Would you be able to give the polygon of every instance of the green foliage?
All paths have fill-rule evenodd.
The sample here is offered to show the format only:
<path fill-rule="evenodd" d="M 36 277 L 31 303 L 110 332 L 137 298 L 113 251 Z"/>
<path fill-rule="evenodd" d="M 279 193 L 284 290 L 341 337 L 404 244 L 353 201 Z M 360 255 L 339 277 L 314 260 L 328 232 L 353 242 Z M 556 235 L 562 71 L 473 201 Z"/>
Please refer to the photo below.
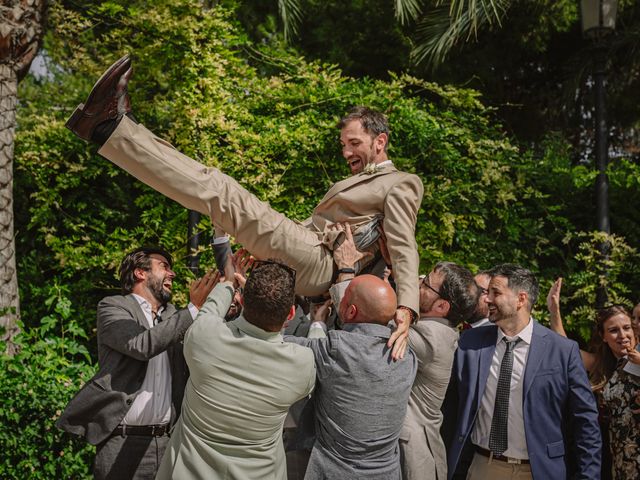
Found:
<path fill-rule="evenodd" d="M 608 296 L 607 305 L 624 305 L 630 312 L 634 304 L 629 298 L 630 289 L 623 280 L 623 273 L 630 274 L 629 266 L 633 266 L 637 275 L 638 256 L 636 250 L 628 246 L 622 238 L 614 235 L 607 235 L 601 232 L 588 233 L 582 232 L 577 234 L 568 234 L 564 240 L 566 244 L 577 243 L 577 251 L 574 257 L 578 264 L 576 270 L 570 273 L 568 278 L 570 287 L 564 296 L 569 306 L 569 313 L 566 317 L 565 322 L 568 328 L 579 333 L 583 340 L 588 341 L 593 333 L 593 329 L 596 313 L 594 306 L 596 302 L 596 291 L 599 286 L 606 288 Z M 603 247 L 609 252 L 603 256 Z"/>
<path fill-rule="evenodd" d="M 562 137 L 550 135 L 534 150 L 523 150 L 512 143 L 495 119 L 495 112 L 481 103 L 479 92 L 435 84 L 407 75 L 391 75 L 388 81 L 347 78 L 334 66 L 304 60 L 273 43 L 261 48 L 250 42 L 234 22 L 234 10 L 227 5 L 204 10 L 200 1 L 166 0 L 147 10 L 143 3 L 119 1 L 53 4 L 51 12 L 52 26 L 45 46 L 58 67 L 53 79 L 22 82 L 16 168 L 18 219 L 22 298 L 29 299 L 25 314 L 27 324 L 42 317 L 40 300 L 46 288 L 41 272 L 57 276 L 64 285 L 71 285 L 74 304 L 83 314 L 80 324 L 91 331 L 97 299 L 114 291 L 116 268 L 125 251 L 141 244 L 161 244 L 177 257 L 176 303 L 186 302 L 187 281 L 193 278 L 183 265 L 186 248 L 186 212 L 180 206 L 134 181 L 64 129 L 63 123 L 108 62 L 125 52 L 132 53 L 135 71 L 130 90 L 136 116 L 152 130 L 204 164 L 220 168 L 258 196 L 292 218 L 305 219 L 330 185 L 349 174 L 338 151 L 336 121 L 353 104 L 366 104 L 386 112 L 392 127 L 390 155 L 400 168 L 422 176 L 426 193 L 416 229 L 423 270 L 444 257 L 481 269 L 503 261 L 519 262 L 549 279 L 573 270 L 579 262 L 563 239 L 570 233 L 592 230 L 592 170 L 571 164 L 573 153 Z M 622 159 L 611 167 L 613 225 L 628 239 L 634 240 L 638 213 L 629 208 L 629 198 L 637 198 L 638 166 Z M 203 252 L 202 264 L 211 264 L 210 252 Z M 201 228 L 210 228 L 206 218 Z"/>
<path fill-rule="evenodd" d="M 88 478 L 94 448 L 71 438 L 53 425 L 71 397 L 94 372 L 90 356 L 83 343 L 87 338 L 85 331 L 78 325 L 67 289 L 54 284 L 48 291 L 46 303 L 50 313 L 42 319 L 40 328 L 25 328 L 15 339 L 21 351 L 14 357 L 0 356 L 0 394 L 3 400 L 0 409 L 0 447 L 4 451 L 0 463 L 0 477 L 4 479 L 47 479 L 60 478 L 71 479 Z"/>
<path fill-rule="evenodd" d="M 346 77 L 336 66 L 303 59 L 277 41 L 254 44 L 237 25 L 233 1 L 207 9 L 197 0 L 162 0 L 149 9 L 146 1 L 52 2 L 45 48 L 51 59 L 51 78 L 26 78 L 21 84 L 15 167 L 16 230 L 23 320 L 22 351 L 15 359 L 4 358 L 0 388 L 5 389 L 0 442 L 9 453 L 0 472 L 2 477 L 33 471 L 45 478 L 77 478 L 87 474 L 89 450 L 58 434 L 52 425 L 57 413 L 92 371 L 88 347 L 95 345 L 95 306 L 100 298 L 117 291 L 117 267 L 125 252 L 144 244 L 160 244 L 175 257 L 174 303 L 185 306 L 191 273 L 185 268 L 187 212 L 181 206 L 152 191 L 104 159 L 65 129 L 63 124 L 107 65 L 126 51 L 132 54 L 135 72 L 130 87 L 135 114 L 147 127 L 205 165 L 221 169 L 274 208 L 297 220 L 306 218 L 332 183 L 349 175 L 338 144 L 337 120 L 352 105 L 365 104 L 386 112 L 392 127 L 390 156 L 400 169 L 418 174 L 426 187 L 416 231 L 423 272 L 443 258 L 482 270 L 501 262 L 516 262 L 535 271 L 546 288 L 557 275 L 565 277 L 563 306 L 569 331 L 588 337 L 597 282 L 607 282 L 612 300 L 627 303 L 639 289 L 637 237 L 640 166 L 619 157 L 610 166 L 612 226 L 617 235 L 610 238 L 609 276 L 601 276 L 595 248 L 602 239 L 593 233 L 593 170 L 573 163 L 574 151 L 562 136 L 549 134 L 532 148 L 519 147 L 510 139 L 476 90 L 432 83 L 406 74 L 388 74 L 387 81 Z M 347 45 L 347 36 L 356 35 L 368 3 L 354 5 L 351 29 L 336 33 L 335 45 Z M 203 248 L 201 262 L 205 268 L 213 264 L 211 252 Z M 367 51 L 367 37 L 357 36 L 363 51 Z M 543 316 L 544 291 L 535 316 Z M 199 227 L 208 233 L 210 222 L 204 217 Z"/>

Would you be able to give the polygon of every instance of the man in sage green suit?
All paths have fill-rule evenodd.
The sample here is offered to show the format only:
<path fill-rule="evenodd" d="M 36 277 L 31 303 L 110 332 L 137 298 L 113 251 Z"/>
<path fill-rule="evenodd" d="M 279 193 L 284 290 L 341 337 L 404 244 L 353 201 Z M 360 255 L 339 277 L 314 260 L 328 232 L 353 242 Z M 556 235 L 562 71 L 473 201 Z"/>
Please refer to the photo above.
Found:
<path fill-rule="evenodd" d="M 175 427 L 156 479 L 221 479 L 254 480 L 286 479 L 286 466 L 282 438 L 283 423 L 289 407 L 298 400 L 310 394 L 315 384 L 315 368 L 313 354 L 308 348 L 284 342 L 280 333 L 283 323 L 294 315 L 294 273 L 277 263 L 265 263 L 254 267 L 245 287 L 243 315 L 225 324 L 223 318 L 232 300 L 234 289 L 230 282 L 220 283 L 211 293 L 184 339 L 184 354 L 190 373 L 183 401 L 182 415 Z"/>

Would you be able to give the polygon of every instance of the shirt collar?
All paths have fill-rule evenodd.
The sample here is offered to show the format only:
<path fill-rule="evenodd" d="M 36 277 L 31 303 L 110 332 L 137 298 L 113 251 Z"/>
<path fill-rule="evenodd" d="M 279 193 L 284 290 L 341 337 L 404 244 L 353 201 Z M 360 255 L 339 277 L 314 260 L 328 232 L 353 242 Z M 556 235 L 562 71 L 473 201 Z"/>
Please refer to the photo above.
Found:
<path fill-rule="evenodd" d="M 419 322 L 428 321 L 436 322 L 451 328 L 456 328 L 457 325 L 453 322 L 447 319 L 448 318 L 438 317 L 421 317 L 420 319 L 419 317 Z"/>
<path fill-rule="evenodd" d="M 252 337 L 257 338 L 271 342 L 278 343 L 283 343 L 283 338 L 280 332 L 269 332 L 262 329 L 254 325 L 249 322 L 241 315 L 241 316 L 229 323 L 232 323 L 236 325 L 240 331 Z"/>
<path fill-rule="evenodd" d="M 346 323 L 342 325 L 342 330 L 349 332 L 363 334 L 361 335 L 375 336 L 385 338 L 389 338 L 391 334 L 391 330 L 388 326 L 370 323 Z"/>
<path fill-rule="evenodd" d="M 502 340 L 505 336 L 509 340 L 513 340 L 519 338 L 530 346 L 533 332 L 533 321 L 531 317 L 530 317 L 529 321 L 526 327 L 521 331 L 514 337 L 507 337 L 504 333 L 500 328 L 497 329 L 498 333 L 496 341 L 497 346 Z"/>
<path fill-rule="evenodd" d="M 151 315 L 152 309 L 151 304 L 144 298 L 138 294 L 132 293 L 131 295 L 134 297 L 139 304 L 143 311 L 147 312 Z M 157 312 L 157 315 L 159 315 L 165 310 L 165 306 L 160 306 Z"/>
<path fill-rule="evenodd" d="M 393 164 L 392 160 L 387 160 L 377 164 L 376 166 L 379 167 L 389 166 L 393 166 Z"/>

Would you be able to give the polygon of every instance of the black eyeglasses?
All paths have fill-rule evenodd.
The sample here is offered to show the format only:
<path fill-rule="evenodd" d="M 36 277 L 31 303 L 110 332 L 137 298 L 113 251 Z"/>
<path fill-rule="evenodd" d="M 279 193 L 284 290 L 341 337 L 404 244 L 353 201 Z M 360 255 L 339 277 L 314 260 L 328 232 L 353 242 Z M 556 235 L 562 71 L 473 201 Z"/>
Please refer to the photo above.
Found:
<path fill-rule="evenodd" d="M 425 275 L 422 281 L 422 283 L 425 287 L 429 289 L 438 295 L 442 299 L 450 302 L 450 299 L 439 291 L 431 286 L 429 283 L 429 276 Z"/>
<path fill-rule="evenodd" d="M 252 267 L 252 271 L 265 265 L 276 265 L 280 267 L 286 271 L 290 276 L 294 284 L 296 280 L 296 270 L 289 266 L 283 263 L 273 260 L 254 260 Z"/>

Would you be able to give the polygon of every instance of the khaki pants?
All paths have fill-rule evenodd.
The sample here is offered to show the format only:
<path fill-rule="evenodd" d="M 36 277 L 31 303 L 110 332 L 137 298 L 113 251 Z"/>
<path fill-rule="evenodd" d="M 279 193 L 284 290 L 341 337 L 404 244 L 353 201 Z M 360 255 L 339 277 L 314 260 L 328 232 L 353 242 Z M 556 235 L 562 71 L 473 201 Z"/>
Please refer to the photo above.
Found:
<path fill-rule="evenodd" d="M 477 453 L 475 453 L 469 470 L 467 474 L 467 480 L 532 480 L 530 464 L 512 464 L 502 461 L 490 459 Z"/>
<path fill-rule="evenodd" d="M 98 153 L 111 161 L 144 183 L 187 208 L 210 216 L 214 223 L 233 236 L 256 257 L 263 259 L 272 257 L 281 259 L 297 270 L 296 292 L 302 295 L 320 295 L 328 290 L 333 276 L 334 266 L 331 252 L 322 245 L 319 234 L 311 231 L 302 225 L 287 218 L 246 190 L 233 179 L 214 168 L 204 166 L 176 150 L 172 145 L 157 137 L 143 126 L 136 123 L 124 116 L 114 132 Z"/>

